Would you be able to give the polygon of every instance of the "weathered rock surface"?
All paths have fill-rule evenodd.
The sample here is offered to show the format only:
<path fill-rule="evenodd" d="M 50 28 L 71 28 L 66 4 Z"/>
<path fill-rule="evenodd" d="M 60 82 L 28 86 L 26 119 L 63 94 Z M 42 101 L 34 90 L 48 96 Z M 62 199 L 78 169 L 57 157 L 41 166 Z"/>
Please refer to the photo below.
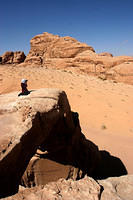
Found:
<path fill-rule="evenodd" d="M 24 61 L 26 57 L 24 53 L 25 52 L 19 51 L 14 52 L 10 51 L 5 52 L 2 56 L 2 62 L 1 60 L 2 64 L 18 64 L 24 62 Z"/>
<path fill-rule="evenodd" d="M 118 82 L 122 82 L 130 84 L 133 84 L 133 62 L 132 62 L 128 61 L 130 62 L 125 62 L 119 65 L 115 66 L 112 68 L 106 73 L 107 79 L 112 79 Z"/>
<path fill-rule="evenodd" d="M 98 181 L 100 185 L 102 185 L 104 190 L 103 191 L 101 196 L 101 200 L 133 200 L 133 175 L 128 175 L 126 176 L 116 177 L 110 178 L 103 180 Z"/>
<path fill-rule="evenodd" d="M 23 200 L 21 199 L 30 200 L 28 199 L 37 200 L 45 199 L 48 200 L 55 200 L 53 199 L 62 200 L 67 200 L 71 199 L 75 200 L 79 199 L 80 200 L 84 199 L 85 200 L 92 200 L 90 199 L 97 200 L 133 200 L 133 175 L 128 175 L 126 176 L 116 177 L 98 181 L 99 182 L 93 181 L 95 180 L 89 177 L 86 177 L 80 180 L 76 181 L 71 180 L 71 179 L 67 180 L 61 179 L 56 182 L 52 182 L 44 186 L 32 187 L 34 188 L 28 189 L 20 189 L 20 191 L 16 195 L 6 198 L 3 199 L 6 200 Z"/>
<path fill-rule="evenodd" d="M 56 35 L 50 34 L 45 32 L 45 33 L 38 35 L 31 39 L 30 44 L 31 44 L 31 48 L 29 53 L 26 58 L 24 64 L 21 64 L 26 66 L 28 64 L 48 67 L 58 69 L 64 69 L 69 71 L 73 71 L 79 73 L 83 73 L 91 75 L 102 76 L 104 75 L 104 79 L 114 79 L 114 75 L 113 74 L 109 72 L 110 76 L 108 75 L 108 71 L 114 67 L 123 63 L 125 66 L 125 62 L 129 62 L 133 63 L 133 57 L 125 56 L 119 56 L 115 57 L 110 53 L 105 52 L 103 53 L 96 54 L 94 48 L 84 43 L 79 42 L 73 38 L 69 37 L 60 37 Z M 118 79 L 119 75 L 117 77 L 117 81 L 120 81 L 133 84 L 132 83 L 132 70 L 130 70 L 130 78 L 126 78 Z M 127 77 L 127 73 L 126 72 L 125 77 Z M 119 74 L 119 70 L 118 69 L 118 74 Z"/>
<path fill-rule="evenodd" d="M 71 178 L 74 179 L 74 175 L 77 179 L 77 174 L 74 174 L 74 172 L 76 173 L 75 169 L 76 170 L 73 166 L 67 165 L 65 165 L 55 161 L 45 158 L 40 158 L 36 156 L 34 156 L 30 161 L 26 170 L 21 180 L 21 185 L 23 185 L 25 187 L 31 187 L 35 186 L 44 185 L 50 182 L 57 181 L 61 178 L 67 179 Z"/>
<path fill-rule="evenodd" d="M 100 159 L 100 154 L 97 146 L 90 141 L 85 138 L 81 131 L 79 123 L 78 114 L 71 111 L 65 92 L 57 89 L 41 89 L 36 91 L 32 91 L 28 96 L 22 96 L 18 97 L 16 93 L 12 93 L 0 96 L 0 125 L 1 129 L 0 136 L 1 136 L 0 143 L 0 197 L 10 195 L 16 193 L 22 176 L 30 160 L 36 152 L 38 148 L 45 152 L 46 150 L 48 153 L 48 158 L 62 164 L 66 165 L 70 165 L 82 171 L 82 177 L 86 174 L 91 175 L 99 163 Z M 45 154 L 41 156 L 43 159 L 46 155 Z"/>
<path fill-rule="evenodd" d="M 30 199 L 35 200 L 33 199 L 39 200 L 41 199 L 50 200 L 48 199 L 53 200 L 55 199 L 60 200 L 68 200 L 77 199 L 82 200 L 80 199 L 89 200 L 98 200 L 100 195 L 100 185 L 91 178 L 87 177 L 85 177 L 85 178 L 78 181 L 74 181 L 70 179 L 66 181 L 67 180 L 61 179 L 56 182 L 53 182 L 48 184 L 43 188 L 35 188 L 33 191 L 32 189 L 28 191 L 24 190 L 12 197 L 6 198 L 5 199 L 5 200 L 12 199 L 28 199 L 26 200 Z"/>

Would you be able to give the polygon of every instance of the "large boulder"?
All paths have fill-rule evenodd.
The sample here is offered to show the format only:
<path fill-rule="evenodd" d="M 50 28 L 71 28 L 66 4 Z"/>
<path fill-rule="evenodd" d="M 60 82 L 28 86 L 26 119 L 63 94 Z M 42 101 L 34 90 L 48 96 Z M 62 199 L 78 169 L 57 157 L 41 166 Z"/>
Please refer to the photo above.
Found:
<path fill-rule="evenodd" d="M 2 64 L 16 64 L 14 63 L 18 64 L 24 62 L 24 61 L 26 57 L 24 53 L 25 52 L 19 51 L 14 52 L 12 51 L 9 51 L 5 52 L 2 56 Z"/>
<path fill-rule="evenodd" d="M 1 129 L 0 150 L 0 197 L 10 195 L 17 192 L 20 181 L 23 174 L 30 160 L 36 152 L 38 148 L 39 149 L 44 152 L 40 157 L 44 159 L 46 150 L 48 153 L 47 158 L 49 159 L 65 165 L 70 165 L 82 171 L 82 177 L 86 174 L 91 175 L 99 163 L 100 159 L 100 154 L 97 146 L 92 142 L 87 140 L 83 134 L 82 134 L 78 118 L 78 114 L 71 111 L 69 103 L 66 95 L 63 91 L 56 89 L 41 89 L 36 91 L 32 91 L 28 96 L 22 96 L 18 97 L 17 93 L 12 93 L 0 96 L 0 125 Z"/>
<path fill-rule="evenodd" d="M 107 179 L 98 181 L 101 186 L 102 184 L 103 190 L 103 191 L 100 199 L 103 200 L 133 200 L 133 175 L 126 175 L 128 176 L 115 177 L 111 178 L 113 177 Z"/>

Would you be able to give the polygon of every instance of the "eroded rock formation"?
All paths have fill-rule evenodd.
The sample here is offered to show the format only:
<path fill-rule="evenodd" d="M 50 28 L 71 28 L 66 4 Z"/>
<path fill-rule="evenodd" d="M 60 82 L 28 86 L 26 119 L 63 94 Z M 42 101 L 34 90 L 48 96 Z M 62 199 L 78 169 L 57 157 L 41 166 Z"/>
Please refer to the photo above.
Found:
<path fill-rule="evenodd" d="M 31 39 L 30 44 L 31 44 L 31 48 L 29 53 L 27 56 L 23 65 L 32 65 L 43 66 L 58 69 L 63 69 L 74 72 L 80 73 L 84 73 L 86 74 L 99 76 L 104 80 L 109 79 L 107 78 L 112 79 L 119 82 L 120 81 L 127 83 L 131 83 L 132 85 L 132 70 L 130 70 L 130 76 L 129 74 L 129 70 L 123 74 L 123 78 L 119 77 L 119 73 L 120 73 L 117 66 L 122 64 L 127 67 L 126 63 L 132 64 L 133 62 L 133 57 L 126 56 L 122 56 L 112 57 L 114 56 L 110 53 L 105 52 L 97 54 L 93 48 L 84 43 L 81 43 L 73 38 L 69 37 L 61 37 L 51 34 L 45 32 L 45 33 L 38 35 Z M 113 72 L 115 71 L 116 76 L 109 71 L 113 68 Z"/>
<path fill-rule="evenodd" d="M 18 64 L 24 62 L 24 61 L 26 57 L 24 53 L 25 52 L 19 51 L 14 52 L 12 51 L 8 51 L 4 53 L 1 58 L 2 58 L 1 63 L 4 64 Z"/>
<path fill-rule="evenodd" d="M 71 111 L 69 103 L 66 95 L 63 91 L 55 89 L 41 89 L 36 91 L 32 91 L 28 96 L 17 97 L 18 93 L 12 93 L 0 96 L 0 125 L 1 129 L 0 150 L 0 197 L 1 197 L 13 194 L 17 192 L 20 182 L 22 176 L 30 160 L 38 149 L 48 152 L 47 157 L 52 160 L 63 164 L 64 165 L 70 165 L 78 169 L 77 172 L 78 176 L 80 170 L 82 171 L 81 176 L 82 178 L 86 174 L 91 175 L 99 163 L 100 159 L 100 154 L 97 146 L 90 141 L 85 138 L 81 131 L 78 118 L 78 114 Z M 46 154 L 41 156 L 42 158 L 46 156 Z"/>

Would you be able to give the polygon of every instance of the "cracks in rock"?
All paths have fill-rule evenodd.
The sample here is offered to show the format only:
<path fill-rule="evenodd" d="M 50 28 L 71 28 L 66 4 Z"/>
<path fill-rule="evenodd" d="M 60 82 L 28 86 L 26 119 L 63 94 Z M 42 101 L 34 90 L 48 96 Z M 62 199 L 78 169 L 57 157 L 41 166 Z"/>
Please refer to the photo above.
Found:
<path fill-rule="evenodd" d="M 104 190 L 104 187 L 101 185 L 95 180 L 100 186 L 100 192 L 98 196 L 99 200 L 101 200 L 101 197 Z"/>

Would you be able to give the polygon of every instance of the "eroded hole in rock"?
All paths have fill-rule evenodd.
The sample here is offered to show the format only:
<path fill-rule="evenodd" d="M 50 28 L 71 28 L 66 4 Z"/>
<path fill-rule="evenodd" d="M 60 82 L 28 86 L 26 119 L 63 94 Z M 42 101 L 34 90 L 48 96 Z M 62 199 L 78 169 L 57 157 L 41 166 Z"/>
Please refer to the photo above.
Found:
<path fill-rule="evenodd" d="M 32 158 L 22 178 L 21 184 L 26 187 L 31 187 L 37 185 L 44 185 L 49 182 L 56 181 L 61 178 L 77 180 L 84 177 L 86 175 L 92 176 L 95 169 L 98 165 L 100 161 L 100 153 L 97 146 L 93 143 L 85 138 L 85 137 L 81 130 L 78 117 L 78 113 L 72 112 L 72 116 L 73 122 L 75 127 L 73 132 L 68 129 L 65 114 L 63 118 L 60 118 L 51 131 L 46 141 L 40 145 L 36 155 Z"/>
<path fill-rule="evenodd" d="M 40 145 L 35 156 L 31 160 L 22 178 L 21 183 L 24 187 L 31 187 L 40 185 L 44 185 L 50 182 L 55 181 L 61 178 L 68 179 L 78 180 L 82 178 L 86 175 L 93 177 L 95 179 L 103 179 L 109 177 L 115 176 L 119 176 L 127 174 L 127 170 L 120 159 L 111 155 L 106 151 L 99 151 L 98 147 L 92 142 L 86 139 L 84 135 L 81 131 L 79 122 L 78 113 L 72 112 L 72 116 L 75 127 L 74 131 L 71 135 L 66 128 L 66 123 L 65 118 L 60 118 L 52 130 L 50 135 L 46 141 Z"/>

